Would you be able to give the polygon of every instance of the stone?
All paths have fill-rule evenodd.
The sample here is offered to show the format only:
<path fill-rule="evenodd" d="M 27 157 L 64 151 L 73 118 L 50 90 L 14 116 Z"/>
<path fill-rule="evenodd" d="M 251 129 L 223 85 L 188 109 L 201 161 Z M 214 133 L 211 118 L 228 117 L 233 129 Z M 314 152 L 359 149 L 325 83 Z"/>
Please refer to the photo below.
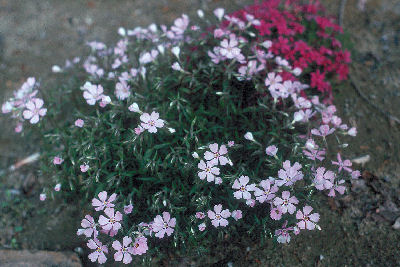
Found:
<path fill-rule="evenodd" d="M 400 230 L 400 217 L 398 217 L 393 225 L 392 224 L 393 229 L 398 230 Z"/>
<path fill-rule="evenodd" d="M 77 255 L 71 252 L 64 252 L 42 251 L 16 250 L 0 250 L 0 267 L 43 267 L 53 266 L 64 267 L 82 267 L 81 262 Z"/>

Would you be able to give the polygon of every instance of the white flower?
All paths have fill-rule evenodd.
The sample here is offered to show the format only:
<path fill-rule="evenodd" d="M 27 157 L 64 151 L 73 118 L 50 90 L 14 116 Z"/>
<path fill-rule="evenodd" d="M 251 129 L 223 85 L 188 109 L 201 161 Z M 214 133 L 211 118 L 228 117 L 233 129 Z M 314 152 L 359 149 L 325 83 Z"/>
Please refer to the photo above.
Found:
<path fill-rule="evenodd" d="M 197 10 L 197 15 L 201 18 L 205 17 L 204 16 L 204 12 L 201 10 Z"/>
<path fill-rule="evenodd" d="M 157 132 L 157 128 L 162 128 L 164 125 L 164 121 L 160 119 L 159 118 L 159 113 L 158 113 L 154 111 L 151 114 L 151 115 L 147 113 L 143 113 L 140 117 L 141 122 L 142 120 L 141 126 L 145 129 L 149 131 L 151 133 L 155 133 Z"/>
<path fill-rule="evenodd" d="M 126 36 L 126 30 L 122 27 L 121 26 L 118 30 L 118 34 L 122 36 Z"/>
<path fill-rule="evenodd" d="M 244 138 L 250 141 L 255 141 L 255 140 L 252 133 L 251 132 L 247 132 L 244 136 Z"/>
<path fill-rule="evenodd" d="M 178 62 L 174 62 L 171 67 L 172 69 L 178 71 L 182 71 L 182 69 L 179 63 Z"/>
<path fill-rule="evenodd" d="M 199 156 L 197 152 L 193 152 L 192 155 L 193 158 L 199 159 Z"/>
<path fill-rule="evenodd" d="M 137 103 L 136 102 L 132 104 L 127 108 L 132 112 L 140 113 L 141 112 Z"/>
<path fill-rule="evenodd" d="M 176 46 L 172 48 L 171 51 L 177 58 L 179 58 L 180 52 L 180 48 L 177 46 Z"/>
<path fill-rule="evenodd" d="M 57 73 L 62 72 L 62 69 L 57 65 L 53 65 L 52 67 L 52 71 L 53 73 Z"/>
<path fill-rule="evenodd" d="M 214 13 L 214 15 L 219 19 L 217 20 L 221 20 L 224 15 L 225 11 L 226 10 L 222 8 L 219 8 L 215 9 L 213 13 Z"/>

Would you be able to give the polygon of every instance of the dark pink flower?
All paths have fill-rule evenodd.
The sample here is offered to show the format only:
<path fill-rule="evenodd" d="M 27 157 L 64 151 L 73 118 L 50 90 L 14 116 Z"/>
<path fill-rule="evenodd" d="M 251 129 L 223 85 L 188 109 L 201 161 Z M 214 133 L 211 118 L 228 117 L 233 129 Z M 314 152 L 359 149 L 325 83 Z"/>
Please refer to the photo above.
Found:
<path fill-rule="evenodd" d="M 334 128 L 330 128 L 329 125 L 322 125 L 318 128 L 320 129 L 312 129 L 311 132 L 314 136 L 315 135 L 323 137 L 327 137 L 325 136 L 332 134 L 335 130 Z"/>
<path fill-rule="evenodd" d="M 202 212 L 196 212 L 195 217 L 199 219 L 204 219 L 205 218 L 205 214 Z"/>
<path fill-rule="evenodd" d="M 282 211 L 280 207 L 281 206 L 277 206 L 279 207 L 271 208 L 270 213 L 270 217 L 274 220 L 280 220 L 282 216 Z"/>
<path fill-rule="evenodd" d="M 277 236 L 277 242 L 280 243 L 289 243 L 291 239 L 289 232 L 292 231 L 293 231 L 293 227 L 286 227 L 288 222 L 286 220 L 285 222 L 282 226 L 282 228 L 275 231 L 275 236 Z"/>

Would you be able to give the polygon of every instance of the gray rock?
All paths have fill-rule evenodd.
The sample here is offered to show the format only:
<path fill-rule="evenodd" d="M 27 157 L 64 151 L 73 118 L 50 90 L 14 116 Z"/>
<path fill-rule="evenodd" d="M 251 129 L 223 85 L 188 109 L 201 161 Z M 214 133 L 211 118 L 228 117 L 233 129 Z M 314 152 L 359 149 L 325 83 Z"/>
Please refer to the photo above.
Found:
<path fill-rule="evenodd" d="M 0 250 L 0 267 L 46 267 L 50 266 L 67 267 L 81 267 L 82 265 L 77 255 L 71 252 L 62 252 L 40 251 L 16 250 Z"/>

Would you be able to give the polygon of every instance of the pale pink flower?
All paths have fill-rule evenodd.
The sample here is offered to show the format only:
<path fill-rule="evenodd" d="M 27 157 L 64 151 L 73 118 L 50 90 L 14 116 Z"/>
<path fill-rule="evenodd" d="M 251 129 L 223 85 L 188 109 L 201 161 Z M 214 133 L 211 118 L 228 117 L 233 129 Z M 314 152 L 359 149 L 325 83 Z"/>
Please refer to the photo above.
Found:
<path fill-rule="evenodd" d="M 283 169 L 282 169 L 278 171 L 278 177 L 282 180 L 276 180 L 275 183 L 278 187 L 284 185 L 289 186 L 293 185 L 296 181 L 303 179 L 303 174 L 301 171 L 302 166 L 298 163 L 296 162 L 292 167 L 289 160 L 286 160 L 283 164 Z"/>
<path fill-rule="evenodd" d="M 257 200 L 261 203 L 272 200 L 275 196 L 275 194 L 278 190 L 278 187 L 274 185 L 272 187 L 271 182 L 272 181 L 267 180 L 263 180 L 260 182 L 260 186 L 261 186 L 263 190 L 257 187 L 255 189 L 254 195 L 256 196 L 256 200 Z"/>
<path fill-rule="evenodd" d="M 147 242 L 147 238 L 143 236 L 140 236 L 136 238 L 132 247 L 132 252 L 130 252 L 134 255 L 141 255 L 147 252 L 148 248 Z"/>
<path fill-rule="evenodd" d="M 172 69 L 178 71 L 182 71 L 182 69 L 179 63 L 178 62 L 174 62 L 171 67 Z"/>
<path fill-rule="evenodd" d="M 249 207 L 254 207 L 256 203 L 257 202 L 253 199 L 251 198 L 246 200 L 246 205 L 251 206 Z"/>
<path fill-rule="evenodd" d="M 201 231 L 201 232 L 205 230 L 206 226 L 206 224 L 204 223 L 202 223 L 198 225 L 199 231 Z"/>
<path fill-rule="evenodd" d="M 211 161 L 214 165 L 218 165 L 218 163 L 221 165 L 226 165 L 229 161 L 227 157 L 223 156 L 224 155 L 228 153 L 227 149 L 225 145 L 221 145 L 218 151 L 218 144 L 214 143 L 209 145 L 209 149 L 212 151 L 206 151 L 204 155 L 204 158 L 209 161 Z"/>
<path fill-rule="evenodd" d="M 47 194 L 43 193 L 42 194 L 41 193 L 39 197 L 40 201 L 45 201 L 46 199 L 46 195 Z"/>
<path fill-rule="evenodd" d="M 83 234 L 87 237 L 91 237 L 93 234 L 95 238 L 98 234 L 98 232 L 96 228 L 96 224 L 92 216 L 88 215 L 86 215 L 84 219 L 81 222 L 81 227 L 82 225 L 83 229 L 78 229 L 77 235 L 79 235 Z"/>
<path fill-rule="evenodd" d="M 78 127 L 82 128 L 84 124 L 84 121 L 81 119 L 77 119 L 75 122 L 75 126 Z"/>
<path fill-rule="evenodd" d="M 250 80 L 252 76 L 253 76 L 257 73 L 265 68 L 264 65 L 259 65 L 257 68 L 257 61 L 255 60 L 250 60 L 247 64 L 247 65 L 239 67 L 238 72 L 243 77 L 247 79 L 248 80 Z"/>
<path fill-rule="evenodd" d="M 282 216 L 282 211 L 280 207 L 280 206 L 276 207 L 271 207 L 270 214 L 271 219 L 276 220 L 280 220 Z"/>
<path fill-rule="evenodd" d="M 331 188 L 329 194 L 328 192 L 328 196 L 333 197 L 337 196 L 336 195 L 335 192 L 336 190 L 339 194 L 343 195 L 346 189 L 347 188 L 343 185 L 345 182 L 345 180 L 340 180 L 335 183 L 334 182 L 333 178 L 331 181 L 333 184 L 333 186 Z"/>
<path fill-rule="evenodd" d="M 134 129 L 136 135 L 140 135 L 141 133 L 145 131 L 145 129 L 141 126 L 140 125 Z"/>
<path fill-rule="evenodd" d="M 59 183 L 60 184 L 56 184 L 56 187 L 55 185 L 54 189 L 56 192 L 60 191 L 61 187 L 61 184 Z"/>
<path fill-rule="evenodd" d="M 339 166 L 338 171 L 339 172 L 343 169 L 351 173 L 352 171 L 351 167 L 350 169 L 349 167 L 353 166 L 352 165 L 351 161 L 347 159 L 347 160 L 342 161 L 340 153 L 338 153 L 337 156 L 337 162 L 333 161 L 331 161 L 333 165 L 337 165 Z"/>
<path fill-rule="evenodd" d="M 255 189 L 255 184 L 253 184 L 247 185 L 249 181 L 249 177 L 247 176 L 240 176 L 239 179 L 236 179 L 232 187 L 233 189 L 237 189 L 239 191 L 234 192 L 234 197 L 237 199 L 242 199 L 240 198 L 246 199 L 246 200 L 251 198 L 251 196 L 250 191 L 254 191 Z"/>
<path fill-rule="evenodd" d="M 106 208 L 104 211 L 108 218 L 102 215 L 100 215 L 99 219 L 99 223 L 102 227 L 104 230 L 108 231 L 112 229 L 113 231 L 117 231 L 121 228 L 121 224 L 120 222 L 122 219 L 123 215 L 118 211 L 114 212 L 114 208 Z"/>
<path fill-rule="evenodd" d="M 359 178 L 361 174 L 360 171 L 356 170 L 357 171 L 353 171 L 351 174 L 352 179 L 358 179 Z"/>
<path fill-rule="evenodd" d="M 225 59 L 225 57 L 223 57 L 220 53 L 220 47 L 214 47 L 213 50 L 213 52 L 209 51 L 207 52 L 213 63 L 217 64 L 221 61 Z"/>
<path fill-rule="evenodd" d="M 166 233 L 169 237 L 174 231 L 173 227 L 174 228 L 176 224 L 176 218 L 171 218 L 169 212 L 163 212 L 163 218 L 159 215 L 156 216 L 153 223 L 152 224 L 152 228 L 154 232 L 156 232 L 155 236 L 159 238 L 163 238 Z"/>
<path fill-rule="evenodd" d="M 14 130 L 15 130 L 16 133 L 20 133 L 23 129 L 23 124 L 21 123 L 17 123 L 17 124 Z"/>
<path fill-rule="evenodd" d="M 296 107 L 296 108 L 301 109 L 308 109 L 312 107 L 312 103 L 307 99 L 303 97 L 297 97 L 297 95 L 298 94 L 295 93 L 291 94 L 292 99 Z"/>
<path fill-rule="evenodd" d="M 151 235 L 153 232 L 152 223 L 148 223 L 142 222 L 138 224 L 138 225 L 145 236 L 146 235 Z"/>
<path fill-rule="evenodd" d="M 202 170 L 203 171 L 198 172 L 198 175 L 201 180 L 204 180 L 207 176 L 207 181 L 210 182 L 214 181 L 215 177 L 215 176 L 220 174 L 220 169 L 216 167 L 214 167 L 214 163 L 212 161 L 208 161 L 206 164 L 202 159 L 199 164 L 198 162 L 198 168 Z"/>
<path fill-rule="evenodd" d="M 84 90 L 83 95 L 83 96 L 88 104 L 91 105 L 95 105 L 95 104 L 97 101 L 102 99 L 103 93 L 103 87 L 100 85 L 94 85 L 89 82 L 86 82 L 83 87 Z"/>
<path fill-rule="evenodd" d="M 116 235 L 117 235 L 118 231 L 119 230 L 115 230 L 112 228 L 109 230 L 101 229 L 100 232 L 106 235 L 110 235 L 108 236 L 112 237 Z"/>
<path fill-rule="evenodd" d="M 214 227 L 218 227 L 220 226 L 225 227 L 229 224 L 227 220 L 225 219 L 231 216 L 231 212 L 228 209 L 222 210 L 222 205 L 220 204 L 214 206 L 214 211 L 209 210 L 207 213 L 208 217 L 212 220 L 212 224 Z"/>
<path fill-rule="evenodd" d="M 235 143 L 234 141 L 228 141 L 228 147 L 232 147 L 236 144 Z"/>
<path fill-rule="evenodd" d="M 291 239 L 289 232 L 289 231 L 293 231 L 293 227 L 286 227 L 288 222 L 286 220 L 285 222 L 282 226 L 282 228 L 275 231 L 275 236 L 277 236 L 277 242 L 280 243 L 289 243 Z"/>
<path fill-rule="evenodd" d="M 308 150 L 303 150 L 303 154 L 308 158 L 312 160 L 314 160 L 319 159 L 317 160 L 323 161 L 325 157 L 324 156 L 325 154 L 325 150 L 321 150 L 309 148 L 307 147 Z"/>
<path fill-rule="evenodd" d="M 266 154 L 270 156 L 276 156 L 278 149 L 275 145 L 271 145 L 273 146 L 268 146 L 266 149 Z"/>
<path fill-rule="evenodd" d="M 87 246 L 91 249 L 95 250 L 95 251 L 88 255 L 89 259 L 93 262 L 97 261 L 101 264 L 105 263 L 107 259 L 105 255 L 105 253 L 108 253 L 108 248 L 99 241 L 98 239 L 94 238 L 94 240 L 92 239 L 89 240 L 87 244 Z"/>
<path fill-rule="evenodd" d="M 280 86 L 284 87 L 283 86 L 281 83 L 282 81 L 282 77 L 280 75 L 276 75 L 276 73 L 272 72 L 269 72 L 265 81 L 265 85 L 270 88 L 268 89 L 274 91 L 275 91 L 276 88 Z"/>
<path fill-rule="evenodd" d="M 284 214 L 287 213 L 292 214 L 294 213 L 296 209 L 295 204 L 298 204 L 299 202 L 295 196 L 290 197 L 290 192 L 288 191 L 283 191 L 282 194 L 282 198 L 278 197 L 275 198 L 273 202 L 275 206 L 280 207 L 283 215 Z"/>
<path fill-rule="evenodd" d="M 57 156 L 53 158 L 53 163 L 54 165 L 58 165 L 63 164 L 61 163 L 65 160 L 60 157 Z"/>
<path fill-rule="evenodd" d="M 237 47 L 239 43 L 238 42 L 236 39 L 236 37 L 233 33 L 232 35 L 231 33 L 229 41 L 228 39 L 224 39 L 220 44 L 220 46 L 219 53 L 223 56 L 229 59 L 237 58 L 240 54 L 241 52 L 240 48 Z"/>
<path fill-rule="evenodd" d="M 140 117 L 141 122 L 142 120 L 141 126 L 145 129 L 149 131 L 151 133 L 155 133 L 157 132 L 157 128 L 162 128 L 164 125 L 164 121 L 160 119 L 159 118 L 159 113 L 158 113 L 154 111 L 151 114 L 151 115 L 147 113 L 143 113 Z"/>
<path fill-rule="evenodd" d="M 103 95 L 101 97 L 101 102 L 100 100 L 99 106 L 103 108 L 106 106 L 111 103 L 111 98 L 109 96 Z"/>
<path fill-rule="evenodd" d="M 189 19 L 187 15 L 183 14 L 182 17 L 177 18 L 174 22 L 174 24 L 175 25 L 171 26 L 171 30 L 174 34 L 175 35 L 179 35 L 175 37 L 180 37 L 178 36 L 183 35 L 184 32 L 187 28 L 189 24 Z"/>
<path fill-rule="evenodd" d="M 196 212 L 195 217 L 199 219 L 204 219 L 205 218 L 205 214 L 202 212 Z"/>
<path fill-rule="evenodd" d="M 314 136 L 315 135 L 323 137 L 327 137 L 325 136 L 332 134 L 335 130 L 335 128 L 330 128 L 329 125 L 322 125 L 318 128 L 320 129 L 312 129 L 311 132 Z"/>
<path fill-rule="evenodd" d="M 311 230 L 315 229 L 316 224 L 319 220 L 320 217 L 318 213 L 316 213 L 310 214 L 313 209 L 311 206 L 306 206 L 303 208 L 303 212 L 300 210 L 297 211 L 296 216 L 297 219 L 301 221 L 297 222 L 297 226 L 301 229 L 306 229 Z"/>
<path fill-rule="evenodd" d="M 132 239 L 130 237 L 126 236 L 123 238 L 122 244 L 118 241 L 117 240 L 112 243 L 112 247 L 117 251 L 114 255 L 114 260 L 116 261 L 120 261 L 122 260 L 124 264 L 128 264 L 132 261 L 132 257 L 131 254 L 133 253 L 132 248 L 130 245 L 132 243 Z"/>
<path fill-rule="evenodd" d="M 231 213 L 232 219 L 233 217 L 236 221 L 244 217 L 243 216 L 243 215 L 241 210 L 236 210 L 232 211 L 232 215 Z"/>
<path fill-rule="evenodd" d="M 28 109 L 24 110 L 23 115 L 24 119 L 29 120 L 31 124 L 35 124 L 39 122 L 39 118 L 45 116 L 47 112 L 47 109 L 42 107 L 44 103 L 42 99 L 38 98 L 35 98 L 33 99 L 27 103 L 25 107 Z"/>
<path fill-rule="evenodd" d="M 6 101 L 8 102 L 3 103 L 2 106 L 2 112 L 3 114 L 10 113 L 12 110 L 14 106 L 14 103 L 12 102 Z"/>
<path fill-rule="evenodd" d="M 107 192 L 105 191 L 103 191 L 98 194 L 99 199 L 94 198 L 93 200 L 92 198 L 92 206 L 96 207 L 95 210 L 98 211 L 102 210 L 105 208 L 110 208 L 114 207 L 114 204 L 112 202 L 116 199 L 117 195 L 115 193 L 113 194 L 107 199 Z"/>
<path fill-rule="evenodd" d="M 215 181 L 214 179 L 215 184 L 220 185 L 218 184 L 222 184 L 222 180 L 221 177 L 215 177 Z"/>
<path fill-rule="evenodd" d="M 331 171 L 329 171 L 329 170 L 325 172 L 325 168 L 324 167 L 321 167 L 317 168 L 314 181 L 315 187 L 319 190 L 329 189 L 332 188 L 333 185 L 331 181 L 334 180 L 335 176 L 335 174 Z"/>
<path fill-rule="evenodd" d="M 347 133 L 348 133 L 348 135 L 352 136 L 356 136 L 357 134 L 357 129 L 354 127 L 353 127 L 349 129 Z"/>
<path fill-rule="evenodd" d="M 81 172 L 85 173 L 86 172 L 87 172 L 90 167 L 88 167 L 90 166 L 86 164 L 82 164 L 81 166 L 80 164 L 80 168 Z"/>
<path fill-rule="evenodd" d="M 128 98 L 129 97 L 131 93 L 130 90 L 130 86 L 124 81 L 116 83 L 115 92 L 116 97 L 120 100 L 124 100 Z"/>
<path fill-rule="evenodd" d="M 133 209 L 133 205 L 132 204 L 128 204 L 130 205 L 124 206 L 124 213 L 126 214 L 130 214 L 131 213 Z"/>

